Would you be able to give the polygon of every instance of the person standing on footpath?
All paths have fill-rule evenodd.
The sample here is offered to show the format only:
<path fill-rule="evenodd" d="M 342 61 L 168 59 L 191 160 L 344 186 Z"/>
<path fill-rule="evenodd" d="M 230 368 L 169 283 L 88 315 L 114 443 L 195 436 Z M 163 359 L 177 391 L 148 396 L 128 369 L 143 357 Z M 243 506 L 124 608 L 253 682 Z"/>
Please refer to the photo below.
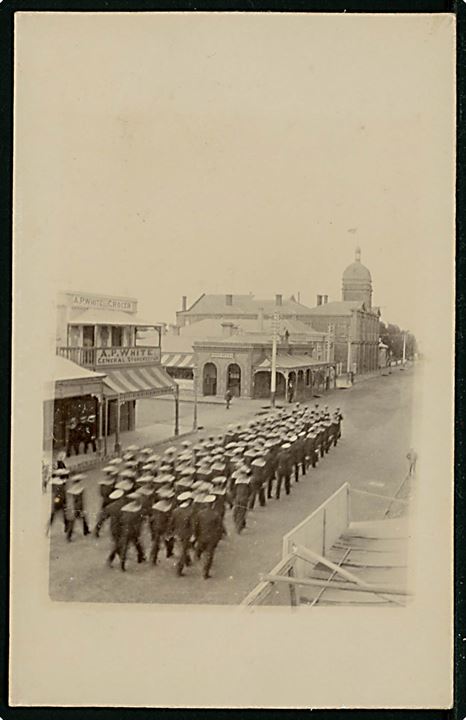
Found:
<path fill-rule="evenodd" d="M 230 409 L 230 406 L 232 398 L 233 397 L 231 392 L 228 388 L 225 394 L 226 408 L 227 410 Z"/>

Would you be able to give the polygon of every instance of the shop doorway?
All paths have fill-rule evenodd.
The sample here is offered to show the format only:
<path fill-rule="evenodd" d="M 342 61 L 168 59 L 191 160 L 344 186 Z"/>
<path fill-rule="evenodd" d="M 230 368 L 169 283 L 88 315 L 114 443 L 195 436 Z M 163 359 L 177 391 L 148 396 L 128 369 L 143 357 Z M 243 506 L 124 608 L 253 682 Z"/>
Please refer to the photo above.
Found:
<path fill-rule="evenodd" d="M 204 365 L 203 374 L 203 396 L 215 396 L 217 393 L 217 366 L 213 363 L 209 362 Z"/>
<path fill-rule="evenodd" d="M 234 397 L 239 397 L 241 393 L 241 369 L 237 363 L 233 363 L 228 366 L 227 375 L 227 389 L 231 392 Z"/>

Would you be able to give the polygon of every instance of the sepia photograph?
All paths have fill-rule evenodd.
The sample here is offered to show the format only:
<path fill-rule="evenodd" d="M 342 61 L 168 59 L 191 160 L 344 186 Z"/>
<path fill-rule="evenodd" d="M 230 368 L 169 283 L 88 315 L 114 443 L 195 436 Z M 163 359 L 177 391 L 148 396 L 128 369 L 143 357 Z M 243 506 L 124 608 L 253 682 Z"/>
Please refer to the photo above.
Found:
<path fill-rule="evenodd" d="M 19 13 L 15 20 L 15 80 L 12 508 L 13 700 L 18 704 L 174 704 L 276 707 L 421 706 L 423 699 L 445 708 L 451 700 L 453 427 L 455 28 L 453 15 L 371 15 L 243 13 Z M 114 637 L 123 622 L 132 638 L 149 624 L 157 638 L 186 622 L 183 642 L 163 641 L 183 662 L 216 639 L 234 648 L 243 632 L 258 668 L 277 662 L 268 653 L 284 635 L 283 663 L 291 652 L 297 687 L 251 682 L 238 699 L 213 678 L 175 696 L 161 681 L 177 667 L 169 661 L 154 689 L 97 694 L 92 685 L 80 695 L 25 681 L 34 664 L 26 657 L 27 615 L 40 610 L 34 631 L 39 648 L 52 624 L 71 627 L 77 647 L 92 647 L 92 637 Z M 393 689 L 368 681 L 359 687 L 353 673 L 376 660 L 393 671 Z M 328 658 L 312 682 L 296 666 L 302 651 L 309 657 L 308 641 Z M 344 636 L 348 645 L 334 672 L 352 669 L 338 689 L 328 689 L 328 664 Z M 404 640 L 418 679 L 400 681 Z M 65 659 L 65 638 L 59 638 L 51 654 Z M 228 675 L 223 656 L 217 672 Z M 242 649 L 229 652 L 232 664 Z"/>

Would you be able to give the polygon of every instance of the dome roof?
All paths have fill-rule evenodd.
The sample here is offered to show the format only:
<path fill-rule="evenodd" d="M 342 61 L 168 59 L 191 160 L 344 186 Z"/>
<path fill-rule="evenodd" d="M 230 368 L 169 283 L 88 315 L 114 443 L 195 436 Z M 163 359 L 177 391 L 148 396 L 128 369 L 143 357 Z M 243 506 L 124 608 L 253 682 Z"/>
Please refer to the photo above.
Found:
<path fill-rule="evenodd" d="M 355 254 L 355 261 L 346 268 L 343 273 L 343 281 L 356 281 L 371 282 L 371 276 L 370 272 L 361 262 L 361 253 L 360 248 L 357 248 Z"/>

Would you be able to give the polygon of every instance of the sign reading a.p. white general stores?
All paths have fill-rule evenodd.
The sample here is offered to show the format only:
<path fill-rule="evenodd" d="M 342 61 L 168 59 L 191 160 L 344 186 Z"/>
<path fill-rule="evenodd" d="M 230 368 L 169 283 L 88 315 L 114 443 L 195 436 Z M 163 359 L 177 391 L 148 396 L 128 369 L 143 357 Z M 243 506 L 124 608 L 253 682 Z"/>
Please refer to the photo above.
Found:
<path fill-rule="evenodd" d="M 115 347 L 111 348 L 97 348 L 95 351 L 95 366 L 127 365 L 142 364 L 159 363 L 161 357 L 160 352 L 160 348 L 152 347 Z"/>
<path fill-rule="evenodd" d="M 134 313 L 137 309 L 137 300 L 130 298 L 122 298 L 109 296 L 95 295 L 88 293 L 70 293 L 72 308 L 91 309 L 108 310 L 130 312 Z"/>

